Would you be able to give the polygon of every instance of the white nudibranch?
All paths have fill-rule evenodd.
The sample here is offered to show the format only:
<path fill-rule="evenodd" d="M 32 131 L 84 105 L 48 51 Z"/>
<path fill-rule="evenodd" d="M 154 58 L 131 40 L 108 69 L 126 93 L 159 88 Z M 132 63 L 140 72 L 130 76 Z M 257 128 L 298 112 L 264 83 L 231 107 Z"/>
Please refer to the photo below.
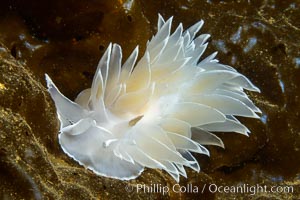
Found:
<path fill-rule="evenodd" d="M 122 50 L 118 44 L 110 44 L 99 62 L 92 84 L 91 88 L 82 91 L 74 102 L 62 95 L 50 78 L 46 75 L 48 90 L 55 103 L 59 119 L 61 124 L 59 138 L 59 142 L 64 152 L 82 165 L 99 175 L 124 180 L 134 179 L 141 174 L 145 167 L 166 170 L 178 183 L 180 175 L 187 176 L 184 166 L 200 171 L 200 166 L 191 152 L 209 155 L 209 151 L 202 145 L 213 145 L 224 147 L 222 140 L 211 132 L 234 132 L 248 135 L 249 131 L 235 116 L 259 118 L 257 114 L 261 112 L 248 97 L 243 89 L 259 92 L 258 88 L 253 85 L 247 78 L 228 65 L 221 64 L 215 59 L 216 53 L 204 58 L 200 58 L 207 46 L 207 40 L 211 35 L 203 34 L 196 36 L 203 24 L 202 20 L 184 31 L 181 23 L 172 34 L 171 31 L 172 17 L 165 21 L 159 14 L 158 23 L 158 31 L 147 44 L 145 53 L 137 63 L 138 47 L 134 50 L 127 60 L 122 64 Z"/>

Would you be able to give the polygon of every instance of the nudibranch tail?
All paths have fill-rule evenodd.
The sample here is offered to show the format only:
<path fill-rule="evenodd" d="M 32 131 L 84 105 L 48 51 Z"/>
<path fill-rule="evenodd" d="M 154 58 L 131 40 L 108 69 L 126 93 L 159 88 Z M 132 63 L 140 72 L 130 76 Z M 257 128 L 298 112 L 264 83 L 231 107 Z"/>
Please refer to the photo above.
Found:
<path fill-rule="evenodd" d="M 203 24 L 202 20 L 184 31 L 181 24 L 171 33 L 172 17 L 165 21 L 159 14 L 158 21 L 158 31 L 147 44 L 146 50 L 141 59 L 137 60 L 139 51 L 137 46 L 122 66 L 122 50 L 118 44 L 110 44 L 99 62 L 91 87 L 81 92 L 74 102 L 61 94 L 48 75 L 46 75 L 48 90 L 55 103 L 61 124 L 59 136 L 59 142 L 64 152 L 82 165 L 100 175 L 125 180 L 133 179 L 140 175 L 145 167 L 166 170 L 178 183 L 180 176 L 187 176 L 184 166 L 199 171 L 200 167 L 191 152 L 209 155 L 209 151 L 202 145 L 213 145 L 224 147 L 222 140 L 211 132 L 234 132 L 246 135 L 250 132 L 235 116 L 259 118 L 257 114 L 261 112 L 248 97 L 244 90 L 259 92 L 258 88 L 252 84 L 250 80 L 231 67 L 220 63 L 216 58 L 216 52 L 205 58 L 201 57 L 207 46 L 208 34 L 197 35 Z"/>

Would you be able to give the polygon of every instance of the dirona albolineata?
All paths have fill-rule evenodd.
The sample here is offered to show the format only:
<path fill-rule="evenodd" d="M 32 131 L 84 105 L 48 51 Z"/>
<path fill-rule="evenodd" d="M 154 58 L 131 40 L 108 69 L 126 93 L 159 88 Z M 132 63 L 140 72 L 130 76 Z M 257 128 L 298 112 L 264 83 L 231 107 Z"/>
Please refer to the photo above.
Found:
<path fill-rule="evenodd" d="M 73 102 L 61 94 L 48 75 L 46 77 L 49 92 L 55 103 L 61 126 L 59 136 L 59 142 L 64 152 L 82 165 L 99 175 L 124 180 L 134 179 L 141 174 L 145 167 L 166 170 L 178 183 L 180 175 L 187 176 L 184 166 L 189 167 L 196 171 L 200 170 L 198 162 L 193 156 L 191 152 L 209 155 L 209 151 L 202 145 L 216 145 L 224 148 L 223 141 L 211 132 L 233 132 L 248 135 L 249 131 L 235 116 L 259 118 L 257 114 L 261 112 L 248 97 L 244 90 L 260 92 L 247 78 L 228 65 L 221 64 L 215 59 L 216 52 L 205 58 L 201 57 L 207 46 L 207 39 L 211 36 L 207 34 L 197 34 L 203 24 L 202 20 L 184 31 L 181 23 L 172 33 L 171 31 L 172 17 L 165 21 L 159 14 L 157 32 L 148 43 L 144 54 L 138 62 L 138 48 L 135 49 L 126 61 L 122 63 L 122 50 L 118 44 L 110 44 L 99 62 L 91 87 L 82 91 Z"/>

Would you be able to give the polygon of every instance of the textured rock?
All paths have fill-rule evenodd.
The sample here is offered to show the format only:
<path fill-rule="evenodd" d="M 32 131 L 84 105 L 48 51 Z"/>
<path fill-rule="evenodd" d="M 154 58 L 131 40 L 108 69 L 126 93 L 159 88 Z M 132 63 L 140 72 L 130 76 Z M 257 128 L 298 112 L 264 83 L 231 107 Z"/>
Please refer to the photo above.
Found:
<path fill-rule="evenodd" d="M 23 198 L 31 198 L 40 199 L 45 194 L 49 194 L 49 197 L 54 197 L 50 190 L 55 188 L 50 184 L 57 182 L 58 178 L 51 164 L 48 159 L 48 154 L 51 150 L 52 153 L 59 152 L 55 133 L 58 127 L 56 119 L 56 112 L 44 87 L 39 83 L 34 80 L 29 72 L 9 54 L 7 49 L 1 44 L 0 61 L 0 82 L 1 86 L 0 93 L 0 115 L 1 151 L 0 155 L 1 169 L 1 178 L 3 182 L 0 187 L 2 198 L 14 199 Z"/>

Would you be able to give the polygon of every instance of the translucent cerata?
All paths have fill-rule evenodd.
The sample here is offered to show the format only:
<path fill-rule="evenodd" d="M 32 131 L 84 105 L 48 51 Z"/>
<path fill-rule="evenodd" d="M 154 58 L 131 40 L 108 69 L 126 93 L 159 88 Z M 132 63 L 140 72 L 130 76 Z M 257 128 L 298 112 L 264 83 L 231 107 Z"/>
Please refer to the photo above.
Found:
<path fill-rule="evenodd" d="M 48 90 L 55 103 L 60 123 L 59 142 L 64 152 L 85 167 L 102 176 L 125 180 L 134 179 L 142 173 L 145 167 L 166 170 L 178 183 L 180 175 L 186 177 L 185 166 L 197 171 L 201 170 L 199 164 L 191 152 L 209 155 L 209 151 L 202 145 L 216 145 L 224 148 L 223 141 L 211 132 L 233 132 L 248 135 L 249 131 L 235 116 L 259 118 L 257 114 L 261 112 L 248 97 L 244 90 L 259 92 L 258 88 L 253 85 L 250 80 L 231 67 L 220 63 L 215 58 L 216 52 L 205 58 L 201 57 L 207 46 L 207 40 L 211 35 L 198 33 L 203 24 L 202 20 L 185 30 L 181 24 L 171 33 L 172 17 L 165 21 L 159 14 L 157 32 L 147 44 L 146 50 L 139 61 L 137 47 L 127 59 L 122 61 L 122 50 L 118 44 L 110 44 L 99 62 L 91 87 L 82 91 L 73 102 L 59 91 L 47 74 L 46 77 Z"/>

